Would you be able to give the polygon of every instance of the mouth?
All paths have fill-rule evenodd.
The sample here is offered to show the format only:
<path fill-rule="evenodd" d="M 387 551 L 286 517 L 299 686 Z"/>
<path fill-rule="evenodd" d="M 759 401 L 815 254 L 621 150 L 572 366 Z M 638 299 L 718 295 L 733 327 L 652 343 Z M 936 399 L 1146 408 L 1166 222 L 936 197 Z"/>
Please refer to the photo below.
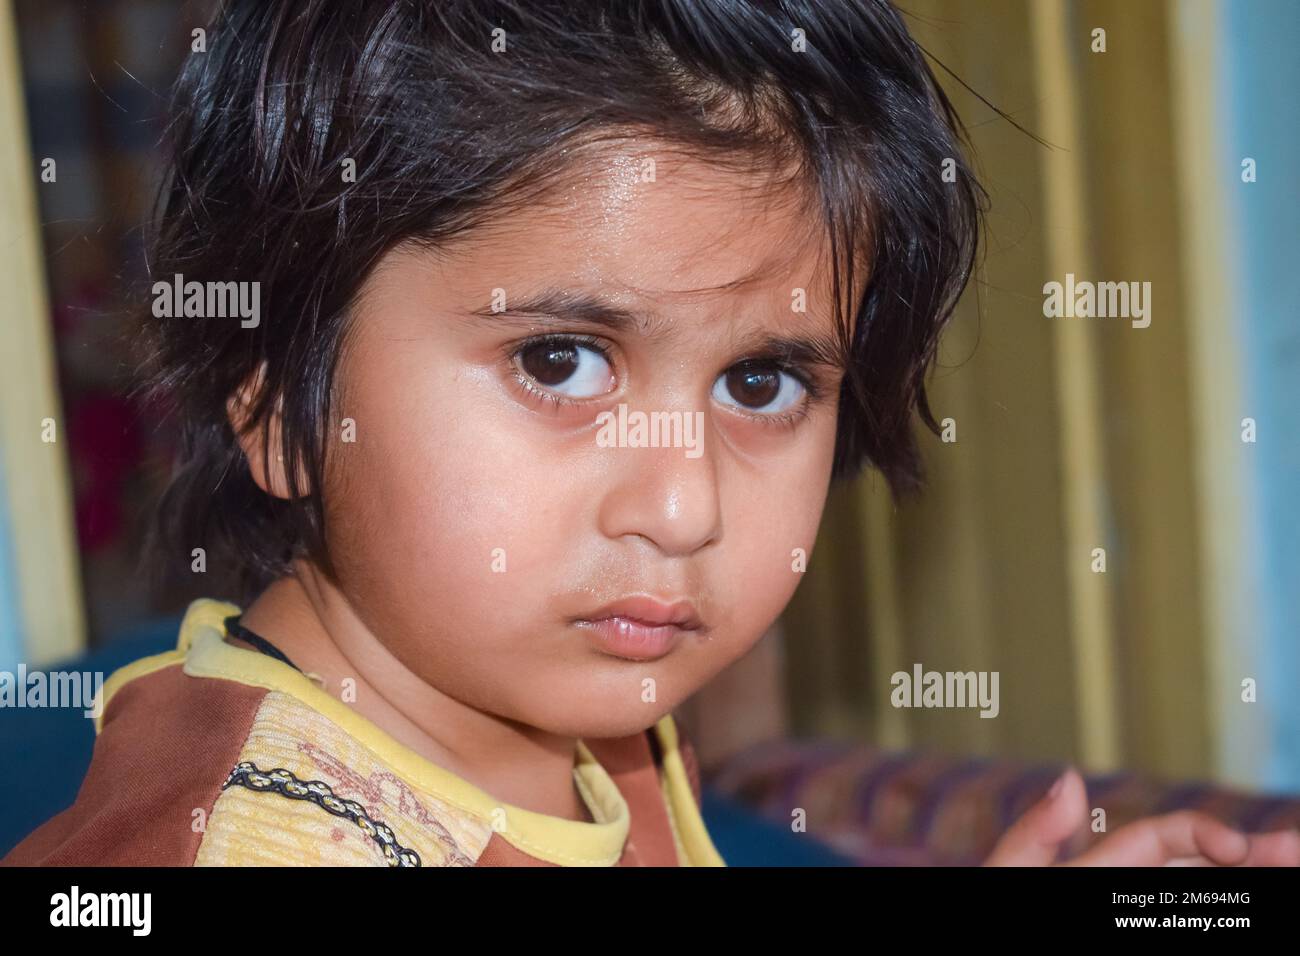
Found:
<path fill-rule="evenodd" d="M 704 630 L 703 623 L 693 605 L 688 600 L 665 601 L 646 595 L 638 595 L 614 602 L 587 616 L 575 619 L 571 622 L 586 632 L 595 642 L 597 649 L 620 658 L 641 661 L 655 660 L 667 655 L 687 633 Z"/>

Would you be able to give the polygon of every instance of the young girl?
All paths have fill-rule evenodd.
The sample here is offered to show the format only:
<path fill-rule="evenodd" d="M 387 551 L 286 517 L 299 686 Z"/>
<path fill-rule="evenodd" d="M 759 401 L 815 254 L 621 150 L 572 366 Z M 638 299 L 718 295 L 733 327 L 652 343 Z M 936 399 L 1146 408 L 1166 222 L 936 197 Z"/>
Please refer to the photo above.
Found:
<path fill-rule="evenodd" d="M 751 648 L 785 607 L 800 579 L 792 555 L 812 550 L 829 482 L 874 466 L 901 492 L 920 480 L 913 412 L 934 428 L 922 382 L 974 258 L 981 195 L 960 153 L 955 117 L 899 16 L 884 0 L 827 3 L 706 0 L 543 2 L 314 0 L 293 4 L 226 2 L 174 91 L 170 174 L 148 257 L 156 295 L 147 313 L 154 391 L 172 400 L 184 429 L 184 450 L 159 512 L 162 561 L 207 576 L 213 598 L 191 604 L 175 651 L 134 663 L 109 678 L 93 764 L 75 805 L 30 836 L 5 862 L 27 864 L 722 865 L 699 815 L 699 776 L 672 710 Z M 1153 863 L 1174 857 L 1270 862 L 1296 850 L 1280 838 L 1249 840 L 1200 816 L 1156 819 L 1095 849 L 1095 862 Z M 1001 844 L 993 862 L 1045 863 L 1087 816 L 1081 781 L 1073 774 Z M 256 320 L 212 303 L 235 294 L 258 305 Z"/>

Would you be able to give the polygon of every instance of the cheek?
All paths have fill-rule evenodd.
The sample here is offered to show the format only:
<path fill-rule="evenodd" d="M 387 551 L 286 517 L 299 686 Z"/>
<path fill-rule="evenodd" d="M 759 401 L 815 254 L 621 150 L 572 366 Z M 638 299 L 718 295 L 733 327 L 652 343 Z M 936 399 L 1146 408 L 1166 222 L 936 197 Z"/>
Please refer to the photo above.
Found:
<path fill-rule="evenodd" d="M 424 632 L 421 653 L 428 653 L 430 640 L 454 643 L 457 635 L 472 635 L 478 644 L 491 644 L 495 637 L 485 623 L 500 618 L 502 608 L 528 604 L 531 595 L 545 586 L 542 572 L 572 518 L 564 510 L 574 499 L 555 490 L 556 471 L 521 445 L 521 436 L 493 416 L 497 412 L 453 373 L 410 368 L 385 360 L 375 364 L 349 391 L 348 407 L 338 413 L 356 419 L 356 443 L 337 443 L 330 494 L 330 544 L 350 598 L 365 608 L 371 621 L 385 621 L 389 635 Z"/>
<path fill-rule="evenodd" d="M 811 484 L 791 486 L 800 490 L 793 494 L 786 490 L 764 497 L 747 497 L 736 520 L 732 524 L 735 534 L 729 553 L 734 556 L 724 572 L 730 595 L 729 603 L 744 626 L 742 632 L 756 638 L 785 607 L 799 584 L 816 536 L 823 499 Z"/>
<path fill-rule="evenodd" d="M 420 393 L 388 394 L 384 388 L 370 389 L 357 413 L 357 443 L 341 450 L 341 490 L 348 511 L 339 510 L 334 523 L 355 567 L 376 569 L 387 583 L 386 592 L 406 588 L 419 593 L 421 607 L 437 601 L 439 617 L 452 625 L 458 617 L 472 617 L 481 631 L 485 603 L 528 590 L 533 571 L 546 566 L 545 549 L 565 523 L 564 502 L 550 499 L 555 475 L 520 445 L 519 437 L 464 395 L 466 391 L 426 384 Z"/>
<path fill-rule="evenodd" d="M 779 462 L 768 462 L 761 477 L 736 478 L 735 500 L 728 511 L 728 540 L 722 565 L 716 575 L 719 603 L 729 608 L 735 632 L 750 642 L 735 649 L 737 658 L 751 646 L 784 609 L 800 583 L 811 557 L 825 502 L 834 450 L 834 427 L 819 429 L 814 439 L 802 447 L 799 453 Z"/>

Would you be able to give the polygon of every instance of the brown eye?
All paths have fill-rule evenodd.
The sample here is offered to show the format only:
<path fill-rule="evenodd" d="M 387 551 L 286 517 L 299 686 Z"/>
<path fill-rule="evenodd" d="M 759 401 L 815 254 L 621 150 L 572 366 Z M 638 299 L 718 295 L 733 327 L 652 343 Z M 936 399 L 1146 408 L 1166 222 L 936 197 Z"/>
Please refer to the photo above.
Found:
<path fill-rule="evenodd" d="M 718 378 L 713 390 L 713 396 L 719 403 L 770 414 L 783 412 L 798 402 L 805 392 L 804 386 L 793 375 L 772 366 L 754 363 L 740 363 L 727 370 Z"/>
<path fill-rule="evenodd" d="M 760 408 L 773 400 L 780 390 L 780 375 L 776 371 L 738 367 L 730 370 L 726 373 L 728 392 L 742 404 L 752 408 Z"/>
<path fill-rule="evenodd" d="M 595 397 L 613 390 L 616 384 L 609 362 L 600 350 L 579 341 L 557 340 L 545 340 L 524 345 L 516 354 L 515 361 L 520 370 L 539 385 L 570 397 L 581 398 Z"/>
<path fill-rule="evenodd" d="M 520 364 L 524 371 L 539 383 L 551 387 L 559 386 L 575 373 L 579 364 L 578 347 L 567 344 L 540 343 L 522 350 Z"/>

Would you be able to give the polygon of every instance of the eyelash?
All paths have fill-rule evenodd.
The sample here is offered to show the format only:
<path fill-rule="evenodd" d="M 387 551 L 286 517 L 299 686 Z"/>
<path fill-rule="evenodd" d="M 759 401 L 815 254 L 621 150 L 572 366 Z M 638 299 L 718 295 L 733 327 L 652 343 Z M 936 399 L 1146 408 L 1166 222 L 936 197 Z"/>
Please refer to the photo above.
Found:
<path fill-rule="evenodd" d="M 775 415 L 767 415 L 748 411 L 738 406 L 732 410 L 743 417 L 771 427 L 792 430 L 808 416 L 811 406 L 820 401 L 822 394 L 821 386 L 807 370 L 801 366 L 773 357 L 756 356 L 743 359 L 727 368 L 732 368 L 742 363 L 762 365 L 793 377 L 805 391 L 805 399 L 794 409 Z"/>
<path fill-rule="evenodd" d="M 596 352 L 613 367 L 610 349 L 599 339 L 593 336 L 577 334 L 547 334 L 526 339 L 510 347 L 508 357 L 510 369 L 517 382 L 530 396 L 549 403 L 555 408 L 579 405 L 584 402 L 571 399 L 538 385 L 517 364 L 524 351 L 540 346 L 579 346 Z"/>
<path fill-rule="evenodd" d="M 540 346 L 578 346 L 592 350 L 613 366 L 611 351 L 603 341 L 595 336 L 573 333 L 552 333 L 525 339 L 509 346 L 507 358 L 512 374 L 519 386 L 531 396 L 558 408 L 584 404 L 537 385 L 517 364 L 524 351 Z M 810 406 L 820 401 L 822 396 L 822 387 L 804 367 L 772 357 L 751 356 L 734 363 L 729 369 L 742 362 L 754 364 L 769 363 L 769 368 L 793 376 L 805 390 L 805 400 L 798 408 L 776 415 L 768 415 L 748 412 L 738 407 L 733 410 L 741 416 L 768 427 L 793 429 L 808 416 Z"/>

